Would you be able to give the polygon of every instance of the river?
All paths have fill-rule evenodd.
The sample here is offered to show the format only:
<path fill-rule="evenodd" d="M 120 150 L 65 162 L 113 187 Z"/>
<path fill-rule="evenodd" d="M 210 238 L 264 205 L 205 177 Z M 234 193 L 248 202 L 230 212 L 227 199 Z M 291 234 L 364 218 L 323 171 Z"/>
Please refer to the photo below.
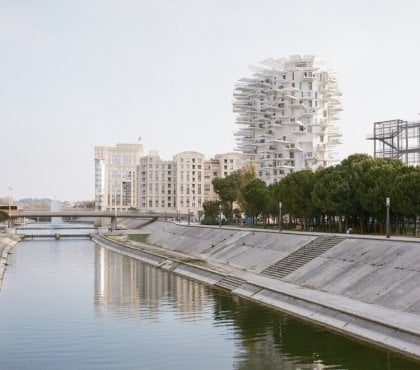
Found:
<path fill-rule="evenodd" d="M 152 267 L 129 257 L 123 256 L 96 245 L 88 239 L 26 240 L 17 245 L 10 256 L 0 296 L 0 369 L 201 369 L 250 369 L 353 369 L 357 370 L 388 369 L 420 369 L 420 364 L 295 319 L 266 307 L 232 296 L 223 290 L 213 289 L 201 284 Z"/>

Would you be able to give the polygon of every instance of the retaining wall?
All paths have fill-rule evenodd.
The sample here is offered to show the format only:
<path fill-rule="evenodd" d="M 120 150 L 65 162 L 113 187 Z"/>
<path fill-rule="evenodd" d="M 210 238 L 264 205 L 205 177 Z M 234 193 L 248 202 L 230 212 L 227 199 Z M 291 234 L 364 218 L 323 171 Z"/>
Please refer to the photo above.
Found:
<path fill-rule="evenodd" d="M 319 237 L 316 233 L 282 233 L 251 230 L 177 225 L 169 222 L 156 222 L 142 228 L 141 232 L 149 234 L 148 242 L 166 249 L 209 262 L 205 268 L 175 261 L 165 257 L 153 262 L 155 266 L 213 285 L 228 289 L 233 293 L 271 306 L 310 321 L 420 360 L 420 240 L 375 238 L 348 236 L 330 249 L 281 279 L 263 275 L 262 271 Z M 130 252 L 137 258 L 149 263 L 150 257 L 143 257 L 141 252 Z"/>
<path fill-rule="evenodd" d="M 17 243 L 20 239 L 20 238 L 14 235 L 0 234 L 0 288 L 1 290 L 3 279 L 4 274 L 7 264 L 8 256 L 10 251 Z"/>

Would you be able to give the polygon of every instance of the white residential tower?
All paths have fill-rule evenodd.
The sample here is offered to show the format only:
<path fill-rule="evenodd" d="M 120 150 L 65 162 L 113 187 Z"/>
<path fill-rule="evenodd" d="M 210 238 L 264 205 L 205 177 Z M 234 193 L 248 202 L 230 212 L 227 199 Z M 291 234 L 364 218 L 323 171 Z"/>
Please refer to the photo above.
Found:
<path fill-rule="evenodd" d="M 278 59 L 268 59 L 262 62 L 260 67 L 252 67 L 254 73 L 252 77 L 240 79 L 235 87 L 233 108 L 237 116 L 236 123 L 241 127 L 236 134 L 239 149 L 243 154 L 244 163 L 254 162 L 258 176 L 269 184 L 276 182 L 291 172 L 308 168 L 312 169 L 337 163 L 334 147 L 340 143 L 340 135 L 337 128 L 338 114 L 341 110 L 336 80 L 332 72 L 327 71 L 316 57 L 304 55 Z"/>

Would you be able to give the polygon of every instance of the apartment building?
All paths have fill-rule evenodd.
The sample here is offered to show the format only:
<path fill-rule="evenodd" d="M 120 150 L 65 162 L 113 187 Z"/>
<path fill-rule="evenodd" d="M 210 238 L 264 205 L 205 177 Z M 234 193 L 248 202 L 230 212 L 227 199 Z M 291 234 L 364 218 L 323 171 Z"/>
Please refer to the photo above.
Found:
<path fill-rule="evenodd" d="M 112 210 L 125 211 L 130 209 L 137 208 L 137 172 L 140 159 L 143 155 L 143 146 L 140 142 L 139 144 L 118 144 L 114 147 L 98 146 L 94 148 L 95 154 L 94 160 L 95 164 L 95 205 L 98 210 Z"/>
<path fill-rule="evenodd" d="M 213 179 L 218 178 L 224 178 L 229 175 L 233 172 L 239 170 L 241 167 L 241 153 L 237 152 L 231 152 L 229 153 L 219 154 L 215 156 L 215 158 L 205 161 L 204 166 L 204 201 L 212 201 L 218 199 L 218 196 L 214 191 L 212 184 Z"/>
<path fill-rule="evenodd" d="M 173 159 L 176 176 L 175 193 L 176 197 L 175 204 L 175 209 L 183 213 L 190 211 L 191 212 L 201 211 L 204 200 L 204 155 L 194 151 L 186 151 L 175 155 Z"/>
<path fill-rule="evenodd" d="M 141 158 L 138 173 L 138 209 L 151 210 L 159 212 L 166 211 L 175 211 L 175 194 L 176 190 L 175 185 L 175 180 L 174 161 L 164 161 L 159 156 L 158 151 L 150 151 L 148 155 Z"/>
<path fill-rule="evenodd" d="M 254 163 L 258 176 L 269 184 L 276 182 L 291 172 L 304 169 L 315 169 L 319 167 L 332 165 L 337 162 L 337 156 L 333 149 L 340 143 L 340 134 L 337 126 L 339 113 L 341 109 L 336 79 L 333 73 L 327 70 L 320 61 L 313 56 L 292 56 L 288 58 L 270 59 L 261 62 L 261 66 L 251 67 L 254 72 L 252 77 L 239 79 L 235 87 L 233 109 L 237 115 L 236 122 L 240 127 L 236 133 L 238 150 L 242 152 L 243 163 Z"/>
<path fill-rule="evenodd" d="M 117 147 L 107 147 L 101 146 L 95 147 L 95 205 L 98 210 L 112 210 L 125 211 L 131 209 L 137 209 L 145 211 L 179 213 L 186 214 L 188 211 L 198 217 L 203 209 L 203 201 L 219 199 L 213 190 L 212 180 L 217 177 L 223 178 L 240 168 L 240 153 L 235 152 L 215 155 L 215 158 L 206 161 L 202 153 L 191 151 L 182 152 L 175 155 L 172 160 L 164 160 L 160 158 L 158 151 L 149 151 L 148 155 L 143 155 L 143 144 L 117 144 Z"/>

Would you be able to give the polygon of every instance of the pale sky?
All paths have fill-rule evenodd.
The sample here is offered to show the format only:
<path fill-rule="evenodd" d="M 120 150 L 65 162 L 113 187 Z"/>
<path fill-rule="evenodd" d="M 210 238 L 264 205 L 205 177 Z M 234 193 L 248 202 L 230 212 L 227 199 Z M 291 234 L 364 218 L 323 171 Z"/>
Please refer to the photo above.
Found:
<path fill-rule="evenodd" d="M 235 143 L 233 134 L 237 128 L 232 110 L 233 90 L 236 80 L 252 75 L 249 66 L 271 57 L 278 58 L 298 54 L 316 55 L 324 60 L 327 67 L 337 73 L 338 85 L 342 93 L 341 131 L 343 144 L 338 149 L 340 160 L 355 152 L 373 153 L 373 143 L 365 137 L 372 132 L 373 122 L 390 119 L 419 120 L 420 107 L 420 1 L 416 0 L 332 0 L 303 0 L 297 1 L 269 0 L 0 0 L 0 197 L 9 195 L 11 186 L 13 199 L 28 197 L 49 197 L 62 200 L 94 199 L 94 146 L 133 143 L 141 136 L 146 150 L 158 150 L 163 159 L 171 159 L 174 154 L 187 150 L 196 150 L 208 156 L 233 150 Z"/>

